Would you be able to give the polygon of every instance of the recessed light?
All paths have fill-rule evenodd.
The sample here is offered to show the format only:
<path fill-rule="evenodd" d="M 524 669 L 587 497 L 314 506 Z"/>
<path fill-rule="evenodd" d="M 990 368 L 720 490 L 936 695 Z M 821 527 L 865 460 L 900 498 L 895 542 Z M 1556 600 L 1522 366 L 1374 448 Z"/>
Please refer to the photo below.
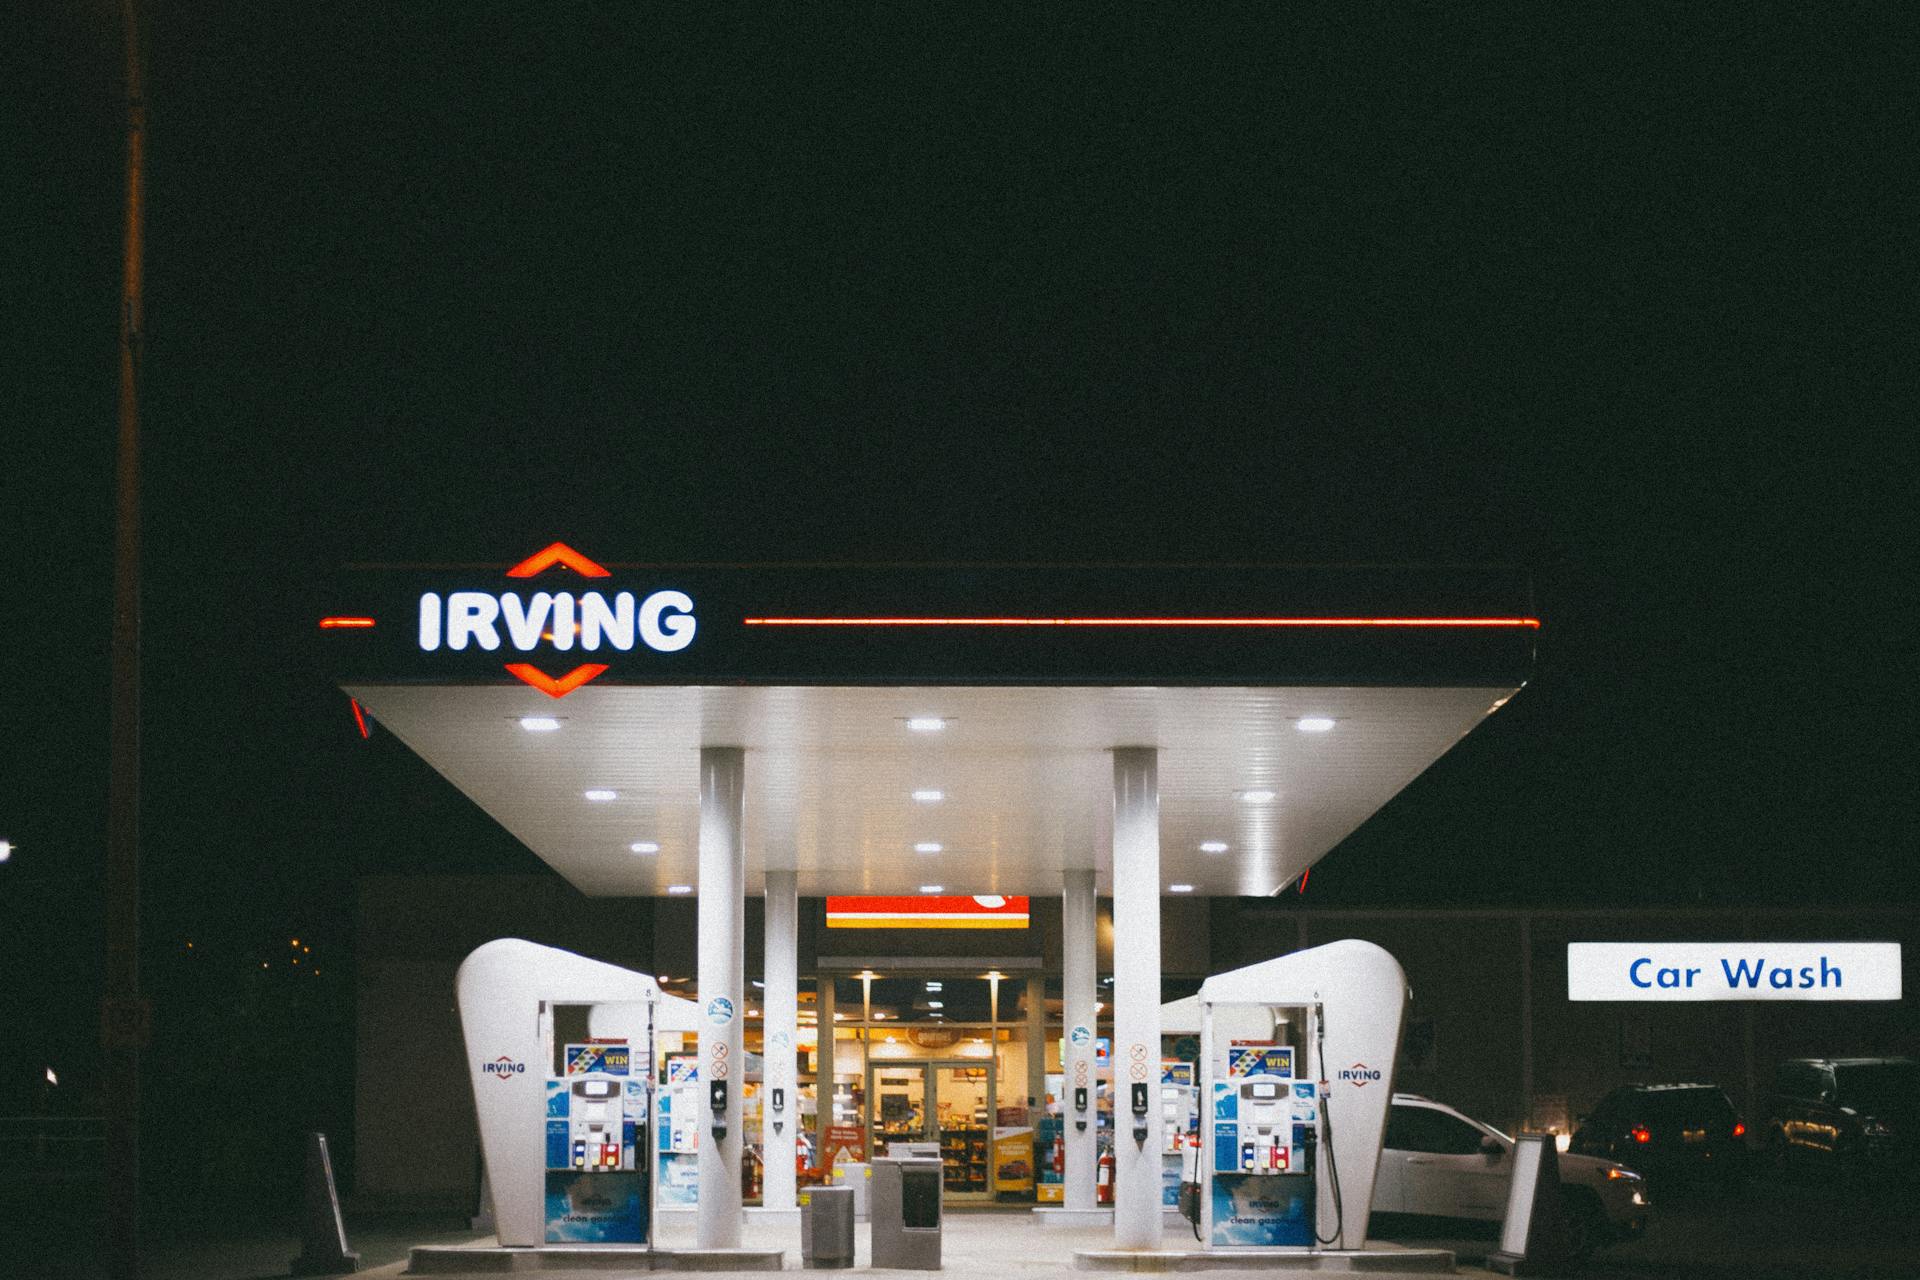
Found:
<path fill-rule="evenodd" d="M 1251 789 L 1238 792 L 1238 798 L 1246 803 L 1255 804 L 1271 803 L 1276 797 L 1276 792 L 1266 789 Z"/>
<path fill-rule="evenodd" d="M 660 847 L 658 843 L 651 841 L 636 841 L 629 845 L 630 851 L 636 854 L 653 854 L 659 852 Z"/>
<path fill-rule="evenodd" d="M 668 974 L 659 974 L 655 976 L 657 982 L 663 984 L 669 983 L 673 980 Z"/>
<path fill-rule="evenodd" d="M 929 992 L 939 992 L 943 991 L 943 982 L 939 981 L 927 981 L 924 988 Z"/>
<path fill-rule="evenodd" d="M 1203 852 L 1213 854 L 1226 852 L 1230 846 L 1224 841 L 1210 840 L 1201 843 L 1198 847 Z"/>
<path fill-rule="evenodd" d="M 945 798 L 943 791 L 936 789 L 922 789 L 911 792 L 911 798 L 916 802 L 929 804 L 941 802 Z"/>
<path fill-rule="evenodd" d="M 589 789 L 583 792 L 584 798 L 593 802 L 604 802 L 611 801 L 617 798 L 617 793 L 609 789 Z"/>
<path fill-rule="evenodd" d="M 923 885 L 919 886 L 919 891 L 924 894 L 938 894 L 943 892 L 944 886 L 936 884 L 932 885 Z"/>
<path fill-rule="evenodd" d="M 1299 718 L 1296 722 L 1296 727 L 1300 732 L 1317 733 L 1327 732 L 1334 728 L 1336 723 L 1334 719 L 1322 716 L 1311 716 Z"/>
<path fill-rule="evenodd" d="M 761 980 L 752 980 L 751 985 L 756 988 L 760 989 L 764 989 L 764 982 Z"/>
<path fill-rule="evenodd" d="M 937 842 L 919 842 L 914 845 L 915 852 L 923 854 L 933 854 L 942 852 L 943 846 Z"/>
<path fill-rule="evenodd" d="M 930 1009 L 944 1009 L 944 1001 L 928 1001 L 926 1006 Z"/>
<path fill-rule="evenodd" d="M 519 724 L 522 729 L 529 732 L 543 733 L 556 731 L 560 726 L 560 721 L 554 717 L 540 716 L 527 716 L 519 719 Z"/>
<path fill-rule="evenodd" d="M 1189 893 L 1193 891 L 1195 886 L 1191 884 L 1181 883 L 1168 885 L 1169 892 L 1174 893 Z"/>
<path fill-rule="evenodd" d="M 685 895 L 692 892 L 692 886 L 683 884 L 679 885 L 671 885 L 667 887 L 667 893 L 671 895 Z"/>
<path fill-rule="evenodd" d="M 907 726 L 911 731 L 925 733 L 941 731 L 947 726 L 947 721 L 943 718 L 935 716 L 918 716 L 909 718 L 906 722 Z"/>

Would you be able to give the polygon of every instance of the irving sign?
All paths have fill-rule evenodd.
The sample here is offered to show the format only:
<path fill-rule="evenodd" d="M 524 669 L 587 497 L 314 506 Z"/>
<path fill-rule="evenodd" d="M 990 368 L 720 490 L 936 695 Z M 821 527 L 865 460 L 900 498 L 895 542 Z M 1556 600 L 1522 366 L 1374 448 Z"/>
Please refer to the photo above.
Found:
<path fill-rule="evenodd" d="M 574 591 L 461 590 L 425 592 L 419 596 L 416 632 L 420 652 L 481 650 L 553 655 L 627 653 L 639 646 L 663 654 L 687 649 L 698 630 L 691 596 L 675 589 L 655 590 L 641 598 L 633 592 L 587 589 Z M 562 543 L 556 543 L 507 570 L 508 578 L 531 578 L 549 569 L 567 570 L 585 579 L 610 577 L 608 569 Z M 606 672 L 607 663 L 583 662 L 556 676 L 529 662 L 506 663 L 506 672 L 557 699 Z"/>

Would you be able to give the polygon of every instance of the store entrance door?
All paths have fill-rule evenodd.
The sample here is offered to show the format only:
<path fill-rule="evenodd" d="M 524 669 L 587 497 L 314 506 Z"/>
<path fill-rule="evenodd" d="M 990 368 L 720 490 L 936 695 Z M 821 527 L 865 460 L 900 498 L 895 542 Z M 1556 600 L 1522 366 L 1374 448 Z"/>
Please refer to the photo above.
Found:
<path fill-rule="evenodd" d="M 936 1143 L 943 1163 L 946 1199 L 958 1202 L 991 1200 L 993 1066 L 990 1061 L 961 1061 L 873 1064 L 869 1071 L 867 1096 L 872 1100 L 869 1121 L 876 1155 L 883 1154 L 888 1143 Z"/>

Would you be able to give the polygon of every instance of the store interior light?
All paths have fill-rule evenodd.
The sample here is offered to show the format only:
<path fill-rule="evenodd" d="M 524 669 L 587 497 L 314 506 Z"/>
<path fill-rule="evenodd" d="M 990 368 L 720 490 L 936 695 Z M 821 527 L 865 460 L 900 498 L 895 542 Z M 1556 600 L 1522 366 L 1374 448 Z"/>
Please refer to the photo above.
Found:
<path fill-rule="evenodd" d="M 944 1002 L 937 1000 L 931 1000 L 926 1002 L 927 1009 L 944 1009 Z"/>
<path fill-rule="evenodd" d="M 636 854 L 654 854 L 659 852 L 660 847 L 657 842 L 649 841 L 635 841 L 629 845 L 630 851 Z"/>
<path fill-rule="evenodd" d="M 1199 846 L 1200 851 L 1211 854 L 1225 853 L 1229 847 L 1225 841 L 1210 840 L 1202 842 Z"/>
<path fill-rule="evenodd" d="M 940 802 L 945 799 L 943 791 L 936 789 L 919 789 L 911 792 L 911 797 L 915 802 L 930 804 Z"/>
<path fill-rule="evenodd" d="M 671 885 L 667 887 L 667 893 L 671 895 L 684 895 L 692 893 L 692 886 L 683 884 L 678 885 Z"/>
<path fill-rule="evenodd" d="M 914 847 L 915 852 L 922 854 L 936 854 L 943 851 L 943 845 L 937 842 L 926 841 L 916 843 Z"/>
<path fill-rule="evenodd" d="M 909 718 L 906 722 L 908 728 L 912 731 L 922 733 L 938 732 L 947 727 L 947 721 L 943 718 L 935 716 L 918 716 Z"/>
<path fill-rule="evenodd" d="M 584 791 L 583 795 L 586 800 L 593 802 L 605 802 L 617 799 L 617 794 L 614 790 L 594 788 Z"/>
<path fill-rule="evenodd" d="M 1320 716 L 1309 716 L 1300 718 L 1296 722 L 1296 727 L 1300 732 L 1315 733 L 1321 733 L 1329 731 L 1335 727 L 1336 721 L 1330 717 Z"/>
<path fill-rule="evenodd" d="M 943 982 L 939 981 L 928 981 L 924 984 L 927 992 L 939 992 L 943 991 Z"/>
<path fill-rule="evenodd" d="M 1195 886 L 1189 883 L 1175 883 L 1168 886 L 1169 892 L 1180 894 L 1189 893 L 1193 892 Z"/>
<path fill-rule="evenodd" d="M 545 716 L 528 716 L 519 718 L 519 726 L 527 732 L 540 733 L 554 732 L 560 728 L 560 722 L 557 718 Z"/>
<path fill-rule="evenodd" d="M 1238 792 L 1238 796 L 1243 802 L 1251 804 L 1263 804 L 1272 802 L 1276 797 L 1276 792 L 1269 789 L 1249 789 Z"/>

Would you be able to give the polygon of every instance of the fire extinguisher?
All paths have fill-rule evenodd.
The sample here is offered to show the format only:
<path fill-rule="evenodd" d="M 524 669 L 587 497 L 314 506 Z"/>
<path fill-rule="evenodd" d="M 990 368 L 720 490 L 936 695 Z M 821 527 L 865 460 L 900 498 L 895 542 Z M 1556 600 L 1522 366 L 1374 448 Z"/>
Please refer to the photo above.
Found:
<path fill-rule="evenodd" d="M 1112 1151 L 1108 1150 L 1101 1155 L 1097 1163 L 1096 1190 L 1096 1203 L 1103 1205 L 1113 1204 L 1115 1168 L 1115 1159 Z"/>

